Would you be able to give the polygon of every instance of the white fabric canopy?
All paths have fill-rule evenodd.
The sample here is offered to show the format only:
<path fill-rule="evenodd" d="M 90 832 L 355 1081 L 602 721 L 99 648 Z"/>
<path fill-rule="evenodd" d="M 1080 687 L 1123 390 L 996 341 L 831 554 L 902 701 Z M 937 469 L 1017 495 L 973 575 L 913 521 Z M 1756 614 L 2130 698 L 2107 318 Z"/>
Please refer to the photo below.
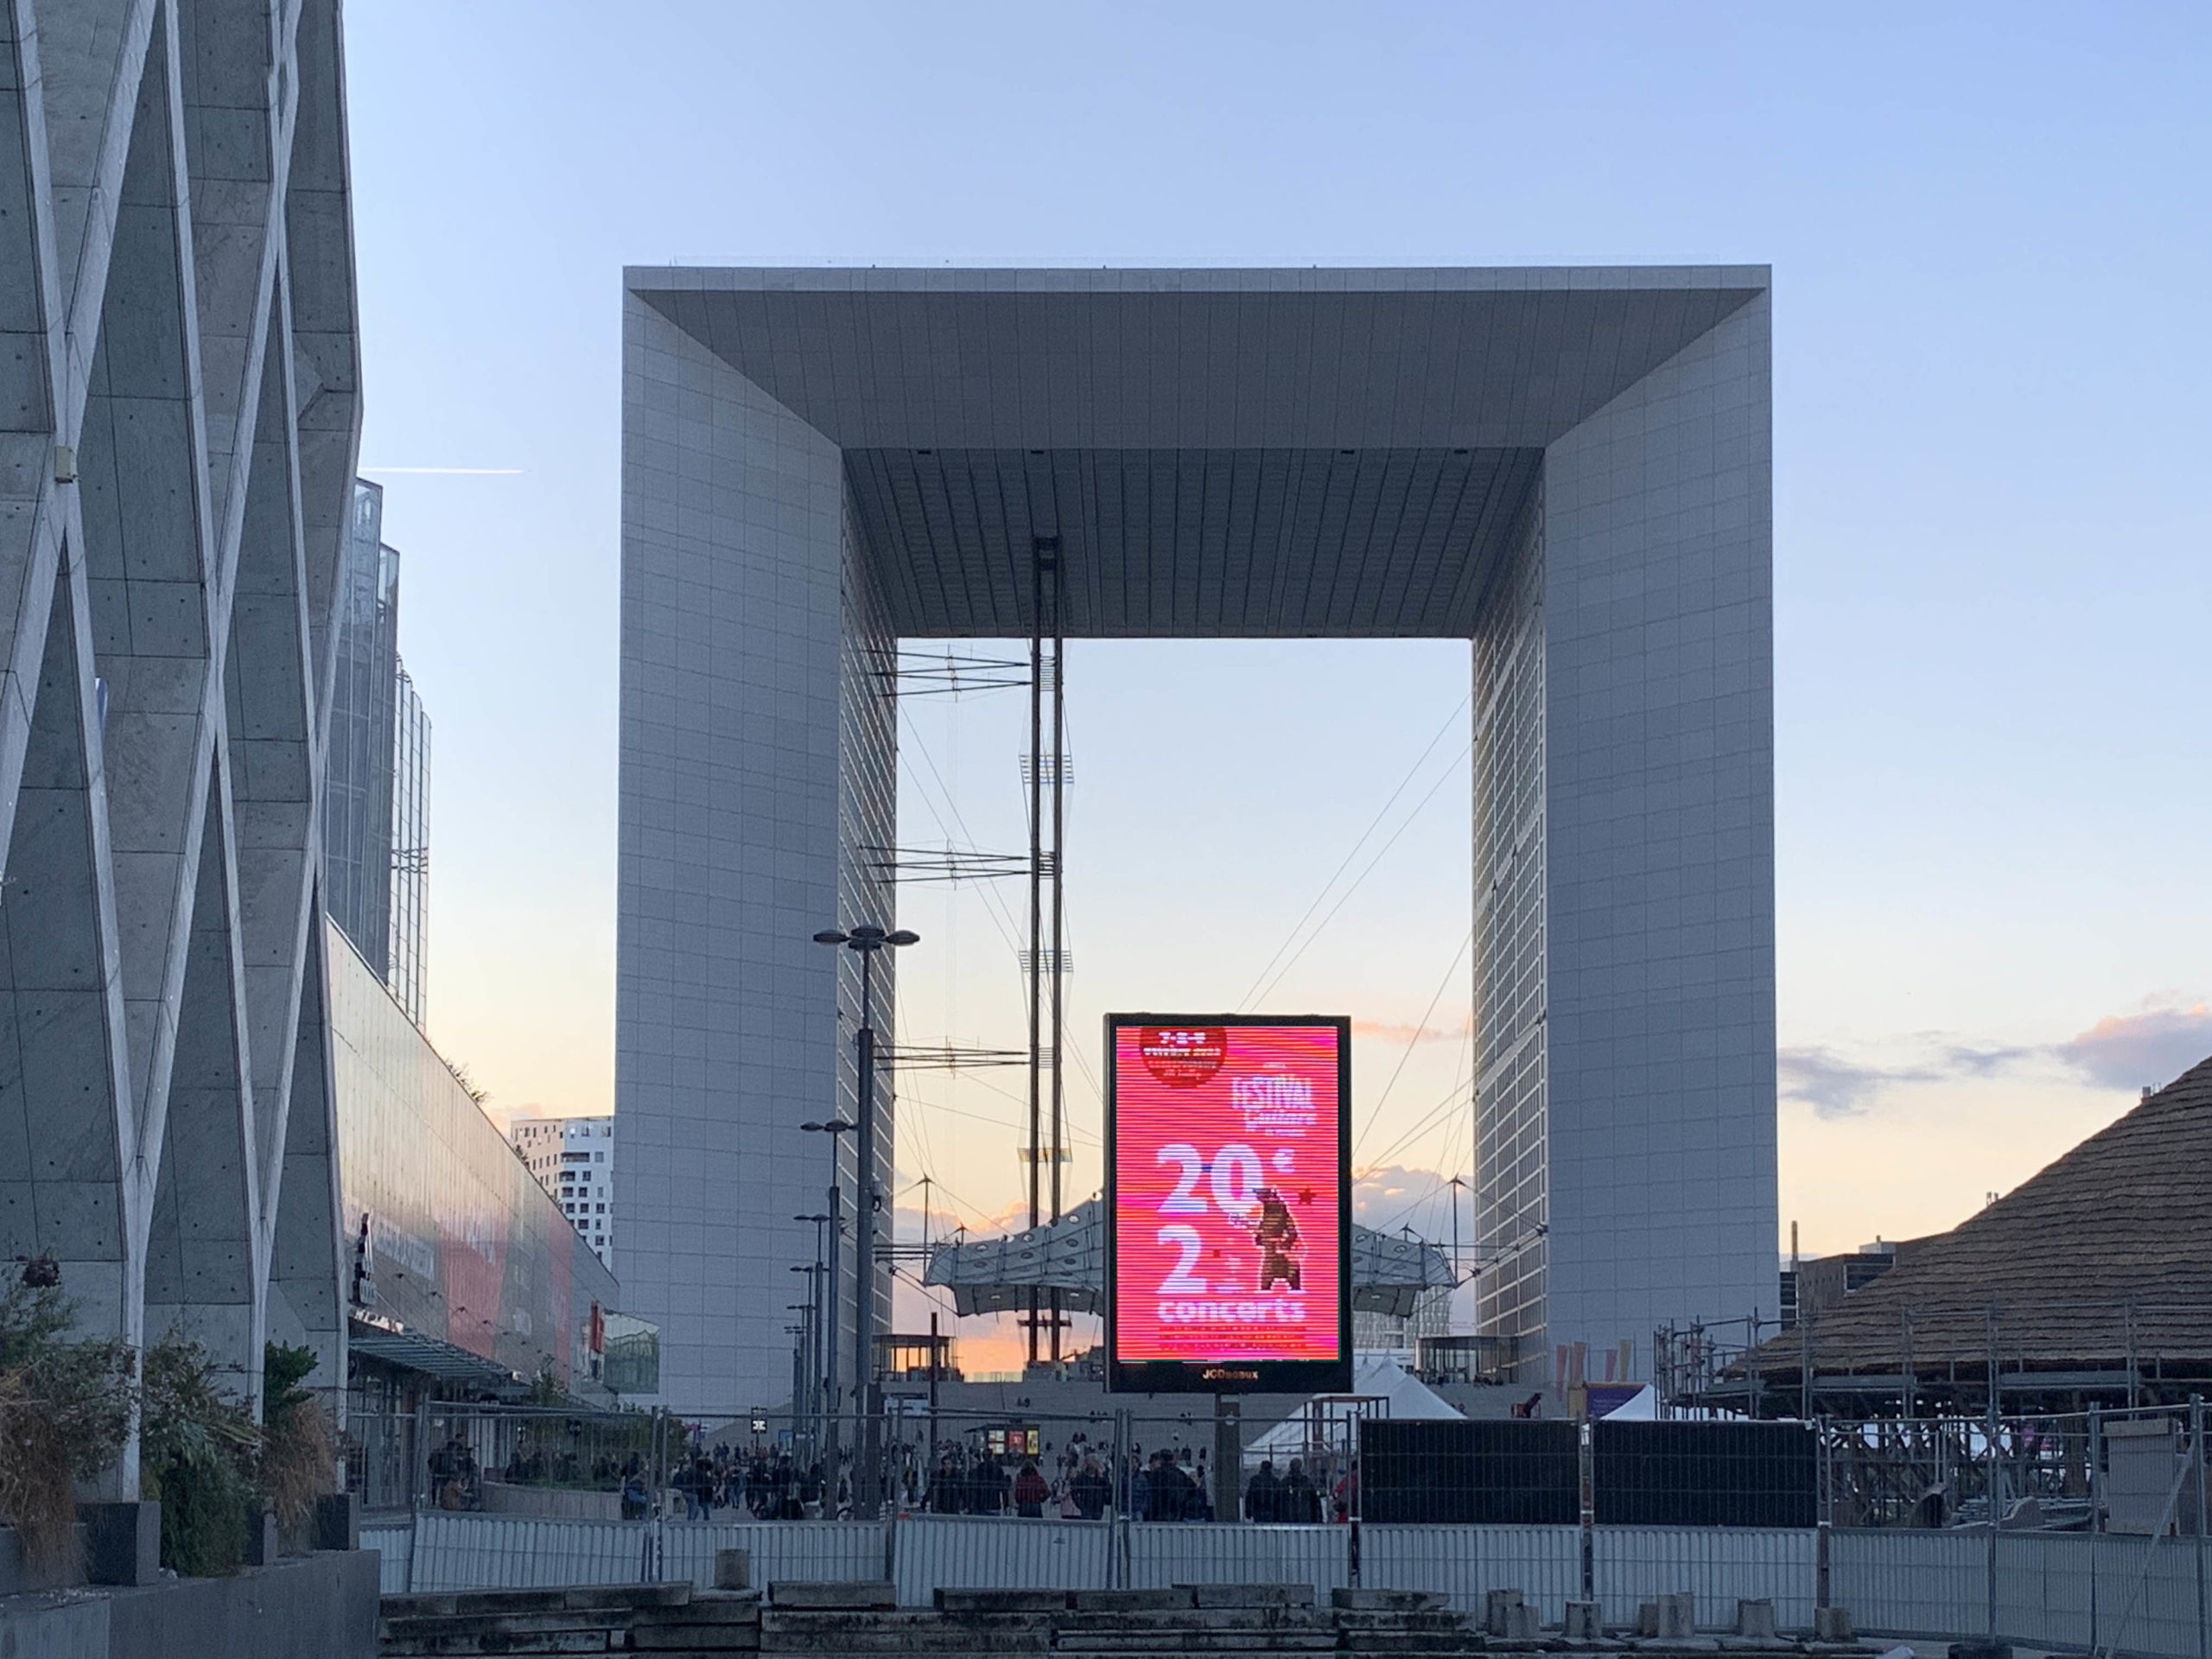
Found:
<path fill-rule="evenodd" d="M 1363 1414 L 1399 1420 L 1457 1419 L 1463 1414 L 1387 1355 L 1371 1354 L 1358 1357 L 1351 1393 L 1315 1395 L 1300 1408 L 1257 1437 L 1246 1449 L 1247 1465 L 1257 1459 L 1286 1459 L 1306 1452 L 1310 1430 L 1318 1416 L 1325 1422 Z M 1379 1409 L 1364 1409 L 1368 1402 L 1379 1399 L 1388 1403 Z"/>

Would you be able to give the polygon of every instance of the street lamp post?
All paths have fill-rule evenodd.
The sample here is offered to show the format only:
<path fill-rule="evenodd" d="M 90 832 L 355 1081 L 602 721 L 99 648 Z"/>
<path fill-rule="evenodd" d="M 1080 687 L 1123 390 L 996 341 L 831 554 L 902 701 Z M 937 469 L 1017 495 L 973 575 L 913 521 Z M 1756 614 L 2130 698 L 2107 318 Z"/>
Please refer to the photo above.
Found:
<path fill-rule="evenodd" d="M 854 1319 L 854 1370 L 856 1406 L 863 1414 L 865 1444 L 855 1483 L 855 1513 L 872 1519 L 876 1507 L 876 1471 L 874 1462 L 875 1421 L 873 1354 L 874 1240 L 877 1194 L 875 1182 L 875 1035 L 872 1023 L 872 963 L 878 950 L 917 944 L 920 936 L 910 930 L 887 931 L 866 923 L 847 931 L 830 929 L 814 934 L 815 943 L 855 950 L 861 959 L 860 1017 L 855 1036 L 856 1069 L 855 1124 L 803 1126 L 836 1133 L 836 1128 L 851 1128 L 856 1133 L 856 1289 Z"/>
<path fill-rule="evenodd" d="M 793 1220 L 816 1225 L 817 1248 L 811 1268 L 794 1268 L 793 1271 L 809 1272 L 810 1311 L 807 1317 L 810 1333 L 806 1357 L 809 1374 L 805 1388 L 806 1403 L 803 1408 L 796 1395 L 793 1403 L 794 1414 L 804 1412 L 810 1420 L 809 1439 L 818 1447 L 823 1427 L 820 1418 L 825 1402 L 825 1376 L 829 1368 L 823 1356 L 823 1281 L 825 1272 L 823 1228 L 833 1218 L 826 1211 L 794 1216 Z"/>

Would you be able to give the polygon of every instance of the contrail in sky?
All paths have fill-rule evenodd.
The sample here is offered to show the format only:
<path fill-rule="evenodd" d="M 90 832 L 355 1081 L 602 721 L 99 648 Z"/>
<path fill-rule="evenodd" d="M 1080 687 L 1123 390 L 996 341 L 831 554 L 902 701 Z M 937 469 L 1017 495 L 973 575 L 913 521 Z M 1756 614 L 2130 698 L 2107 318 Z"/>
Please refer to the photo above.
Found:
<path fill-rule="evenodd" d="M 521 475 L 524 470 L 520 468 L 462 467 L 397 467 L 365 465 L 359 469 L 365 473 L 379 472 L 397 474 L 487 476 Z"/>

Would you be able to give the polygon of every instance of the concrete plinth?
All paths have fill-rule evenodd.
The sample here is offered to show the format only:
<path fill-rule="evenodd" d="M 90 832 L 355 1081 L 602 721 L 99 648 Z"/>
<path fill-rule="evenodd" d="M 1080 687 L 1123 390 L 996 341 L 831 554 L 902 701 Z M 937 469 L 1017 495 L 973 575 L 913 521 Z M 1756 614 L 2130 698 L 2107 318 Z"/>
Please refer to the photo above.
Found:
<path fill-rule="evenodd" d="M 1734 1631 L 1738 1637 L 1766 1640 L 1776 1640 L 1778 1635 L 1774 1604 L 1770 1599 L 1738 1599 Z"/>
<path fill-rule="evenodd" d="M 1639 1637 L 1661 1639 L 1683 1639 L 1694 1633 L 1694 1598 L 1691 1592 L 1674 1592 L 1639 1605 L 1637 1629 Z"/>
<path fill-rule="evenodd" d="M 1577 1600 L 1566 1601 L 1563 1618 L 1563 1633 L 1567 1639 L 1592 1640 L 1602 1637 L 1604 1630 L 1600 1604 L 1594 1600 Z"/>

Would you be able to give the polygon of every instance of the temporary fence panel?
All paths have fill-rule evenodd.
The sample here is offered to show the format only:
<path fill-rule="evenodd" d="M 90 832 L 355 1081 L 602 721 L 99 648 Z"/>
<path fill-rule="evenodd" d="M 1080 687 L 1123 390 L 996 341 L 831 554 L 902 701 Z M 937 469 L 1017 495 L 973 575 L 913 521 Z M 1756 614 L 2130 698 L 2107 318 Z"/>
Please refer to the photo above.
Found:
<path fill-rule="evenodd" d="M 360 1528 L 359 1548 L 379 1553 L 379 1594 L 405 1593 L 410 1587 L 409 1574 L 415 1532 L 411 1523 Z"/>
<path fill-rule="evenodd" d="M 1681 1592 L 1693 1594 L 1694 1623 L 1707 1628 L 1732 1628 L 1738 1599 L 1771 1599 L 1779 1626 L 1800 1630 L 1811 1627 L 1816 1592 L 1817 1531 L 1810 1528 L 1601 1526 L 1593 1530 L 1592 1586 L 1604 1618 L 1620 1624 L 1632 1619 L 1640 1603 Z"/>
<path fill-rule="evenodd" d="M 1888 1635 L 1929 1633 L 1966 1635 L 1986 1633 L 1987 1543 L 1986 1535 L 1896 1529 L 1864 1530 L 1838 1529 L 1831 1537 L 1831 1601 L 1849 1611 L 1857 1629 Z"/>
<path fill-rule="evenodd" d="M 2201 1626 L 2196 1538 L 2105 1534 L 1999 1537 L 1999 1634 L 2011 1635 L 2013 1620 L 2024 1621 L 2037 1606 L 2038 1588 L 2015 1581 L 2051 1570 L 2063 1546 L 2087 1565 L 2057 1567 L 2092 1610 L 2088 1618 L 2075 1618 L 2068 1628 L 2095 1630 L 2083 1643 L 2125 1653 L 2199 1656 L 2212 1651 L 2212 1633 Z"/>
<path fill-rule="evenodd" d="M 2084 1535 L 2000 1534 L 1996 1541 L 1996 1630 L 2038 1645 L 2088 1648 L 2094 1643 L 2092 1612 L 2099 1562 L 2091 1535 Z M 2113 1601 L 2107 1614 L 2118 1615 L 2120 1599 L 2108 1583 L 2102 1588 Z M 1986 1586 L 1988 1538 L 1985 1532 L 1978 1539 L 1984 1550 Z M 1986 1587 L 1983 1626 L 1986 1624 Z"/>
<path fill-rule="evenodd" d="M 646 1522 L 552 1520 L 428 1510 L 417 1514 L 413 1541 L 413 1589 L 418 1592 L 480 1588 L 540 1588 L 569 1586 L 639 1582 L 646 1576 L 652 1524 Z"/>
<path fill-rule="evenodd" d="M 1304 1583 L 1313 1586 L 1317 1601 L 1326 1603 L 1331 1590 L 1349 1585 L 1349 1528 L 1325 1524 L 1191 1524 L 1130 1522 L 1128 1528 L 1128 1584 L 1134 1588 L 1160 1588 L 1181 1584 Z"/>
<path fill-rule="evenodd" d="M 779 1581 L 876 1580 L 884 1576 L 885 1530 L 881 1522 L 830 1521 L 728 1522 L 670 1521 L 663 1523 L 659 1577 L 664 1581 L 689 1581 L 700 1589 L 714 1588 L 716 1551 L 741 1547 L 747 1550 L 749 1583 L 757 1589 Z"/>
<path fill-rule="evenodd" d="M 1104 1589 L 1112 1584 L 1112 1524 L 1105 1521 L 922 1516 L 899 1519 L 895 1527 L 896 1580 L 901 1605 L 929 1605 L 938 1587 Z"/>
<path fill-rule="evenodd" d="M 1489 1589 L 1518 1589 L 1546 1623 L 1563 1618 L 1563 1603 L 1580 1594 L 1580 1532 L 1573 1526 L 1499 1526 L 1363 1523 L 1359 1540 L 1362 1587 L 1442 1592 L 1455 1609 L 1480 1614 Z"/>
<path fill-rule="evenodd" d="M 2209 1649 L 2200 1624 L 2195 1539 L 2100 1534 L 1999 1532 L 1994 1541 L 1996 1637 L 2019 1644 L 2197 1659 Z M 1861 1630 L 1885 1634 L 1977 1636 L 1990 1632 L 1992 1540 L 1986 1530 L 1896 1529 L 1837 1531 L 1832 1540 L 1832 1598 Z"/>

